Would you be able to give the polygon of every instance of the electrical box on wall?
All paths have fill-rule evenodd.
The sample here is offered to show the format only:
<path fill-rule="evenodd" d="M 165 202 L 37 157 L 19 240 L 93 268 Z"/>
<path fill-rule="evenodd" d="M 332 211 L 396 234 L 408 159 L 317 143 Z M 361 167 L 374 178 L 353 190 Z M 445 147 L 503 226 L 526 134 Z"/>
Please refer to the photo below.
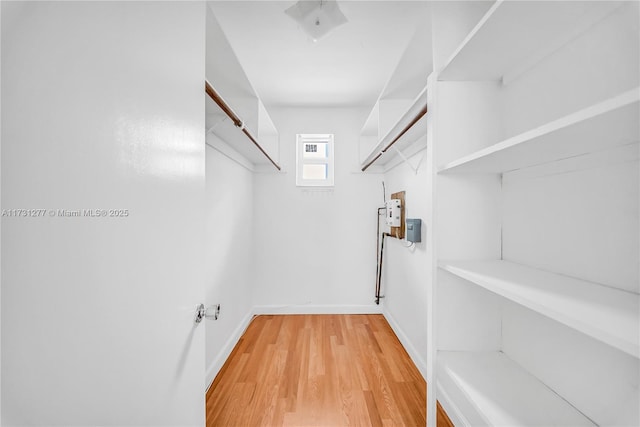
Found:
<path fill-rule="evenodd" d="M 414 243 L 421 242 L 421 219 L 416 219 L 406 218 L 406 240 Z"/>
<path fill-rule="evenodd" d="M 389 218 L 389 213 L 387 209 L 387 221 L 391 219 L 393 220 L 392 225 L 388 222 L 387 223 L 390 228 L 389 236 L 399 239 L 404 239 L 405 235 L 405 191 L 395 193 L 391 194 L 391 199 L 388 203 L 392 203 L 392 213 L 395 217 L 394 218 Z"/>
<path fill-rule="evenodd" d="M 391 227 L 399 227 L 401 224 L 401 201 L 398 199 L 391 199 L 385 203 L 386 207 L 386 224 Z"/>

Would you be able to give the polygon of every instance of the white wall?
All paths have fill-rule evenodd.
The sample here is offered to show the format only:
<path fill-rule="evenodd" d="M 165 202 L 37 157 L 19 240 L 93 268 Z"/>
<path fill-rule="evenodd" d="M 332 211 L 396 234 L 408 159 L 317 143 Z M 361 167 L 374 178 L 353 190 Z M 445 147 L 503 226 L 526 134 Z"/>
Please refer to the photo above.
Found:
<path fill-rule="evenodd" d="M 210 385 L 250 319 L 253 298 L 252 294 L 251 273 L 253 266 L 252 247 L 254 243 L 253 234 L 253 173 L 207 144 L 206 151 L 206 255 L 205 263 L 206 287 L 205 305 L 221 304 L 220 317 L 215 321 L 207 320 L 205 324 L 206 330 L 206 361 L 207 373 L 206 384 Z M 216 139 L 214 135 L 208 135 L 208 140 Z"/>
<path fill-rule="evenodd" d="M 503 226 L 503 259 L 622 289 L 636 293 L 640 292 L 639 277 L 640 252 L 638 235 L 640 231 L 638 222 L 639 190 L 638 145 L 634 144 L 596 154 L 595 166 L 582 164 L 573 159 L 561 161 L 547 166 L 504 174 L 503 182 L 504 207 Z"/>
<path fill-rule="evenodd" d="M 280 133 L 280 161 L 285 173 L 271 174 L 256 174 L 254 178 L 255 262 L 254 270 L 255 294 L 254 302 L 258 311 L 281 312 L 304 312 L 371 311 L 380 309 L 374 304 L 376 260 L 375 256 L 376 210 L 382 201 L 381 175 L 360 173 L 357 162 L 358 136 L 367 114 L 365 110 L 340 108 L 283 108 L 269 110 Z M 295 184 L 295 137 L 297 133 L 335 133 L 335 188 L 330 191 L 298 188 Z"/>
<path fill-rule="evenodd" d="M 1 388 L 2 381 L 1 370 L 2 362 L 2 348 L 1 344 L 2 340 L 2 334 L 1 336 L 2 327 L 1 318 L 2 320 L 1 310 L 2 302 L 1 298 L 2 292 L 2 284 L 1 280 L 2 274 L 2 268 L 1 243 L 0 246 L 0 426 L 2 423 L 2 386 Z M 2 208 L 2 194 L 1 190 L 2 184 L 1 162 L 2 142 L 2 130 L 1 132 L 2 123 L 1 118 L 0 121 L 0 212 Z M 0 59 L 2 54 L 2 8 L 0 5 Z M 2 231 L 1 220 L 0 223 L 0 243 L 2 239 L 1 229 Z M 2 98 L 1 83 L 0 86 L 0 101 Z M 1 67 L 0 67 L 0 83 L 2 79 Z M 1 108 L 2 101 L 0 104 L 0 117 L 2 117 Z"/>
<path fill-rule="evenodd" d="M 422 241 L 411 248 L 406 248 L 407 242 L 392 238 L 385 238 L 382 290 L 385 315 L 392 323 L 397 334 L 421 371 L 426 378 L 427 338 L 427 281 L 432 275 L 431 254 L 427 252 L 427 242 L 430 237 L 430 231 L 426 228 L 427 215 L 430 210 L 431 198 L 429 192 L 430 162 L 423 158 L 417 174 L 407 165 L 402 163 L 384 174 L 388 200 L 393 192 L 405 191 L 405 218 L 422 218 Z M 409 159 L 414 167 L 426 153 L 426 149 Z"/>
<path fill-rule="evenodd" d="M 2 2 L 2 207 L 18 209 L 129 209 L 128 217 L 42 217 L 2 218 L 2 425 L 149 425 L 204 425 L 204 329 L 193 326 L 194 309 L 204 295 L 204 113 L 203 109 L 204 43 L 204 3 L 193 2 Z"/>

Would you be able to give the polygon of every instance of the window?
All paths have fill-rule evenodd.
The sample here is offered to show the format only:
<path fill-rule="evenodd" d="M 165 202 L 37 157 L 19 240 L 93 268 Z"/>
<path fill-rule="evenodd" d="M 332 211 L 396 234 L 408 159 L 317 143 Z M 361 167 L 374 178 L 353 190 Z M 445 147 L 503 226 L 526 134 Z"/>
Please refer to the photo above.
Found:
<path fill-rule="evenodd" d="M 334 186 L 334 169 L 333 134 L 298 134 L 296 145 L 297 156 L 296 165 L 296 186 Z"/>

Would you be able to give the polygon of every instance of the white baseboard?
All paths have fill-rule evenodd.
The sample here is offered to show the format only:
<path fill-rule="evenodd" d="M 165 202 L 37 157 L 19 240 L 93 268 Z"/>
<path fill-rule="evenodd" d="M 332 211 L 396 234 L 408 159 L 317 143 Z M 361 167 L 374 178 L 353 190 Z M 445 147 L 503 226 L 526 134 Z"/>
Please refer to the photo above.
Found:
<path fill-rule="evenodd" d="M 388 322 L 416 366 L 426 381 L 427 375 L 427 367 L 426 362 L 408 337 L 395 319 L 388 310 L 384 309 L 382 313 Z"/>
<path fill-rule="evenodd" d="M 224 364 L 251 321 L 253 317 L 253 310 L 249 310 L 249 311 L 226 342 L 215 360 L 211 364 L 207 370 L 206 377 L 207 391 L 212 384 L 216 376 Z"/>
<path fill-rule="evenodd" d="M 448 393 L 447 393 L 439 382 L 437 382 L 437 392 L 438 401 L 444 410 L 454 426 L 462 427 L 471 425 L 461 412 L 457 406 L 453 404 L 453 402 Z"/>
<path fill-rule="evenodd" d="M 300 305 L 288 305 L 284 306 L 280 305 L 269 305 L 253 306 L 253 315 L 268 314 L 381 314 L 382 310 L 381 306 L 375 305 L 311 305 L 304 304 Z"/>

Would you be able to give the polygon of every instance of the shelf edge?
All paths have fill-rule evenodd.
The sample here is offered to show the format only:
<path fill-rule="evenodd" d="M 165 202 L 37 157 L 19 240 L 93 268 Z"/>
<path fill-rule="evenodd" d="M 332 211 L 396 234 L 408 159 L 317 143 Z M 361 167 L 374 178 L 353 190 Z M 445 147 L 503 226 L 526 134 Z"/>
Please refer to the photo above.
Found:
<path fill-rule="evenodd" d="M 450 56 L 438 73 L 438 81 L 447 80 L 445 79 L 441 79 L 442 74 L 446 74 L 447 68 L 449 68 L 459 54 L 465 49 L 468 44 L 485 25 L 502 5 L 505 0 L 497 0 L 489 9 L 467 35 Z"/>
<path fill-rule="evenodd" d="M 637 358 L 640 358 L 640 343 L 633 342 L 624 337 L 612 335 L 608 330 L 596 327 L 585 322 L 576 316 L 570 316 L 538 302 L 530 299 L 516 292 L 511 292 L 507 289 L 493 284 L 488 281 L 479 280 L 472 276 L 473 272 L 464 270 L 464 268 L 454 266 L 456 261 L 440 260 L 438 264 L 438 268 L 483 288 L 495 294 L 503 297 L 521 306 L 525 307 L 566 326 Z M 604 289 L 609 289 L 612 293 L 625 291 L 609 288 L 599 284 L 568 276 L 523 265 L 523 267 L 539 271 L 544 274 L 556 275 L 569 279 L 590 284 L 596 286 L 600 286 Z M 508 261 L 498 260 L 492 260 L 513 264 Z M 635 296 L 640 299 L 640 294 Z"/>
<path fill-rule="evenodd" d="M 560 130 L 627 106 L 640 101 L 640 86 L 613 97 L 546 123 L 542 125 L 501 141 L 488 147 L 482 149 L 441 166 L 438 169 L 438 173 L 442 173 L 453 172 L 455 168 L 465 165 L 497 153 Z"/>

